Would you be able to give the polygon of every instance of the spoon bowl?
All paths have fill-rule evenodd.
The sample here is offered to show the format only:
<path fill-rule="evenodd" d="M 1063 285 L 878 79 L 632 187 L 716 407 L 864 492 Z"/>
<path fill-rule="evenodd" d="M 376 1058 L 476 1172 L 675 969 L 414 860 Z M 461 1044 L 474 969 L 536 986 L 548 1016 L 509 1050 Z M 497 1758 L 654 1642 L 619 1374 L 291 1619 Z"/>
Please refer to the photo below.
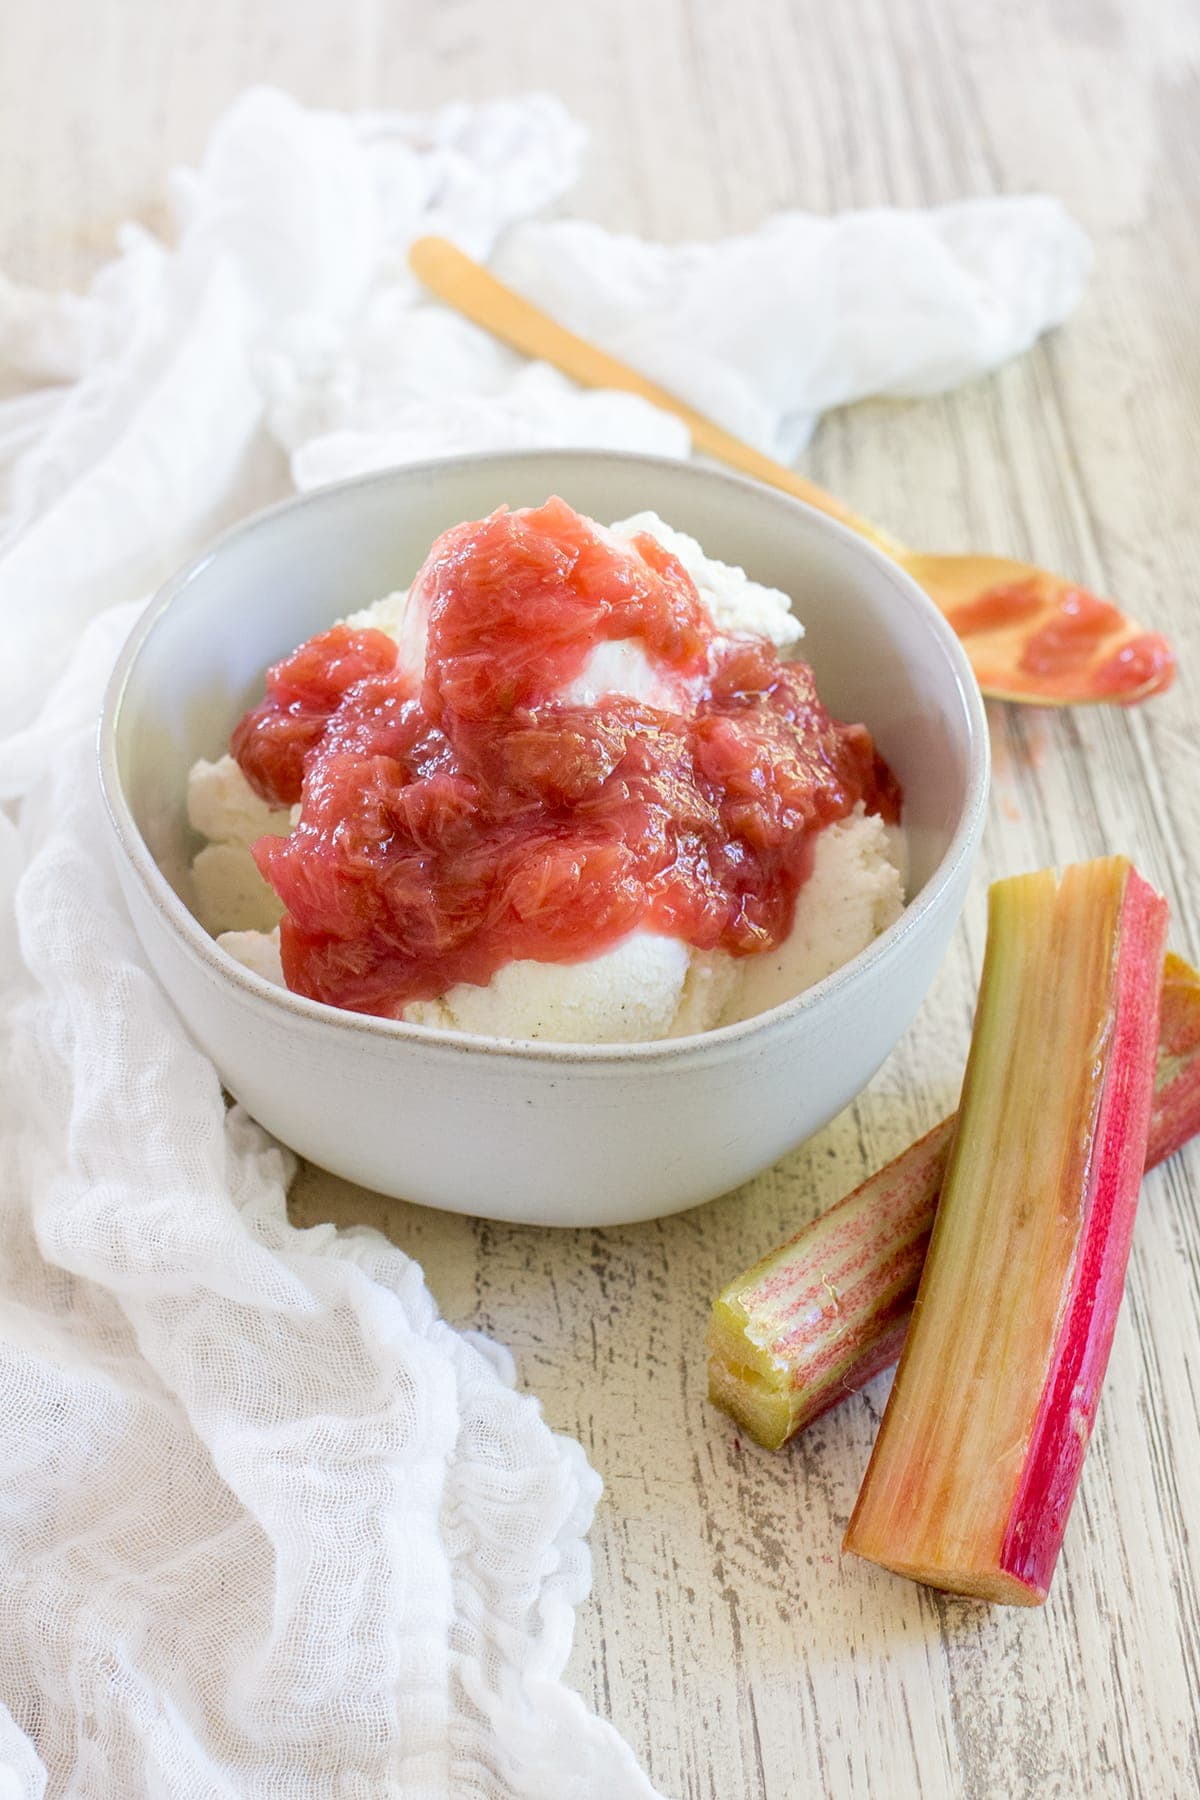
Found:
<path fill-rule="evenodd" d="M 1073 705 L 1104 702 L 1131 705 L 1167 688 L 1174 676 L 1174 654 L 1164 636 L 1147 631 L 1113 603 L 1035 565 L 988 555 L 948 555 L 901 552 L 897 559 L 932 598 L 962 641 L 983 692 L 996 699 L 1043 705 Z"/>

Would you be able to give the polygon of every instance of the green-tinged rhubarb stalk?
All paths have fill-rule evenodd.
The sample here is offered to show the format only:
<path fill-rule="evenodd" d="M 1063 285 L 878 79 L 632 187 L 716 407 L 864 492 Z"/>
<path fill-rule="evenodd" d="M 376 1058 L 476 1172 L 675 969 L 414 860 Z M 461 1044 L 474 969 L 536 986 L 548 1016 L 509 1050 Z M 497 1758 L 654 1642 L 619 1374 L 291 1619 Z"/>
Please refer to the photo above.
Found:
<path fill-rule="evenodd" d="M 733 1280 L 714 1301 L 709 1330 L 709 1395 L 758 1443 L 773 1450 L 895 1362 L 901 1350 L 925 1257 L 954 1124 L 951 1116 L 814 1221 Z M 1174 954 L 1167 954 L 1163 977 L 1158 1055 L 1146 1160 L 1147 1169 L 1159 1164 L 1200 1131 L 1200 973 Z"/>
<path fill-rule="evenodd" d="M 1090 1435 L 1119 1307 L 1147 1144 L 1155 1067 L 1167 907 L 1125 859 L 1115 858 L 998 883 L 990 890 L 987 946 L 971 1048 L 933 1231 L 897 1374 L 843 1548 L 920 1582 L 998 1602 L 1034 1605 L 1046 1598 Z"/>
<path fill-rule="evenodd" d="M 898 1359 L 928 1244 L 954 1123 L 950 1117 L 795 1236 L 731 1282 L 714 1301 L 708 1332 L 710 1401 L 727 1411 L 758 1444 L 774 1449 Z"/>

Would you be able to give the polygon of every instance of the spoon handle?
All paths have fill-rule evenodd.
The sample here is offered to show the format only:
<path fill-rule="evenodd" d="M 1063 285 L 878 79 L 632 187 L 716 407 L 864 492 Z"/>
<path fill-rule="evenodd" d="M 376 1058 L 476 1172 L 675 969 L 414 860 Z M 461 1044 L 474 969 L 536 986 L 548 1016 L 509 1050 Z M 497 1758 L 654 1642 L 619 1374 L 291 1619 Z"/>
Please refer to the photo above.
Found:
<path fill-rule="evenodd" d="M 901 546 L 820 487 L 732 435 L 664 389 L 587 340 L 570 331 L 504 284 L 445 237 L 428 236 L 417 239 L 409 250 L 410 265 L 422 283 L 441 300 L 524 355 L 551 363 L 582 386 L 624 390 L 680 418 L 688 426 L 695 449 L 815 507 L 898 558 L 905 554 Z"/>

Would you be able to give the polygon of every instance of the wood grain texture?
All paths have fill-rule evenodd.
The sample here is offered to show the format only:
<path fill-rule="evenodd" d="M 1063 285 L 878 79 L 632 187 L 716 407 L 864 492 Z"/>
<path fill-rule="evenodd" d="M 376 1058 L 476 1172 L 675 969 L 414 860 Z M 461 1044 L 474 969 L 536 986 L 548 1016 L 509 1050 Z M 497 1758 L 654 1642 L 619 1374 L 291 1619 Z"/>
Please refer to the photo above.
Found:
<path fill-rule="evenodd" d="M 675 238 L 749 227 L 772 208 L 935 203 L 970 193 L 1044 188 L 1062 195 L 1095 237 L 1099 259 L 1087 299 L 1069 326 L 1017 364 L 940 402 L 862 405 L 826 419 L 804 465 L 816 479 L 917 544 L 1009 552 L 1076 574 L 1175 637 L 1182 670 L 1176 690 L 1139 714 L 992 712 L 996 775 L 982 867 L 953 951 L 907 1041 L 852 1109 L 805 1149 L 727 1200 L 672 1220 L 623 1230 L 548 1234 L 391 1205 L 307 1170 L 293 1196 L 298 1221 L 373 1219 L 420 1260 L 448 1317 L 506 1341 L 552 1424 L 581 1437 L 607 1484 L 594 1532 L 595 1594 L 580 1619 L 573 1678 L 627 1735 L 666 1794 L 709 1797 L 1187 1796 L 1200 1785 L 1200 1156 L 1189 1151 L 1147 1179 L 1107 1392 L 1051 1602 L 1042 1613 L 992 1611 L 930 1594 L 837 1554 L 887 1386 L 883 1379 L 777 1457 L 745 1444 L 705 1406 L 702 1339 L 708 1299 L 728 1277 L 940 1117 L 953 1104 L 967 1042 L 988 879 L 1053 861 L 1126 850 L 1170 895 L 1176 948 L 1200 954 L 1200 788 L 1198 754 L 1200 341 L 1194 297 L 1200 288 L 1200 14 L 1191 0 L 781 0 L 391 0 L 173 0 L 56 0 L 39 8 L 0 0 L 0 265 L 48 284 L 85 277 L 125 215 L 152 216 L 166 163 L 195 156 L 212 115 L 250 80 L 272 79 L 319 103 L 421 105 L 536 86 L 554 89 L 592 126 L 593 150 L 572 206 L 609 224 Z"/>

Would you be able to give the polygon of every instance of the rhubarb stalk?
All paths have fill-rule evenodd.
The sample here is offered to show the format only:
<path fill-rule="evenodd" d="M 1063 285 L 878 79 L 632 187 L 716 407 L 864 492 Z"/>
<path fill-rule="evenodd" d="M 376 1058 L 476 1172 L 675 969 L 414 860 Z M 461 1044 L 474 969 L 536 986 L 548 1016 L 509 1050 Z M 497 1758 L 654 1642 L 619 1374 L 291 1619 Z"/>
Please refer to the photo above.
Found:
<path fill-rule="evenodd" d="M 773 1450 L 892 1364 L 900 1353 L 925 1258 L 954 1125 L 953 1115 L 727 1286 L 715 1300 L 709 1330 L 709 1400 L 726 1410 L 757 1443 Z M 1200 1131 L 1200 974 L 1175 954 L 1167 954 L 1163 977 L 1158 1055 L 1145 1168 L 1155 1167 Z"/>
<path fill-rule="evenodd" d="M 1048 1591 L 1092 1426 L 1119 1306 L 1148 1134 L 1158 1028 L 1167 906 L 1122 858 L 995 883 L 991 891 L 985 964 L 963 1091 L 928 1253 L 893 1389 L 845 1540 L 845 1549 L 927 1584 L 1004 1603 L 1039 1604 Z"/>

